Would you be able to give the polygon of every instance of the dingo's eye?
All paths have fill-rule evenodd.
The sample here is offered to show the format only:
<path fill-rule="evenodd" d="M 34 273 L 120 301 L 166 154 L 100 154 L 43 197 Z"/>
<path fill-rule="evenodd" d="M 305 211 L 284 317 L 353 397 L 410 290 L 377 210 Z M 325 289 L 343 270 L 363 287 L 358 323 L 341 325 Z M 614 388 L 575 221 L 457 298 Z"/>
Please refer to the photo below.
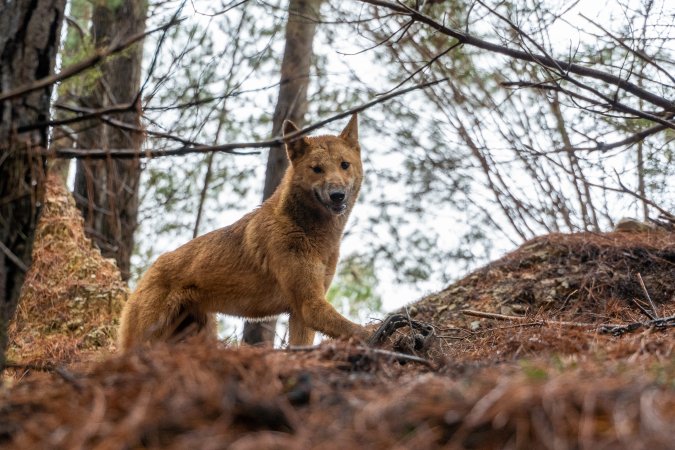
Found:
<path fill-rule="evenodd" d="M 319 174 L 323 172 L 323 170 L 320 166 L 316 166 L 311 169 L 316 173 Z"/>
<path fill-rule="evenodd" d="M 341 164 L 341 168 L 345 170 L 346 170 L 350 167 L 350 163 L 345 161 L 344 160 Z"/>

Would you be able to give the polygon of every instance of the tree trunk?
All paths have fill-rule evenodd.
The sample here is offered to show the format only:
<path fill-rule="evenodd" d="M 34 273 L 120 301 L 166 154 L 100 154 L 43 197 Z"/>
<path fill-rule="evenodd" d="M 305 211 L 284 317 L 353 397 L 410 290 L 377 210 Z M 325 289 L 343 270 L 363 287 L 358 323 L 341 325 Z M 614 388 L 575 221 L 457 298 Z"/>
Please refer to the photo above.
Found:
<path fill-rule="evenodd" d="M 44 157 L 35 154 L 34 150 L 47 147 L 47 125 L 26 133 L 17 133 L 18 127 L 45 122 L 49 117 L 49 106 L 52 87 L 48 86 L 10 100 L 0 101 L 0 373 L 4 367 L 7 342 L 7 325 L 14 313 L 27 268 L 30 264 L 33 239 L 43 197 L 46 162 Z M 52 74 L 59 42 L 65 4 L 65 0 L 21 0 L 0 2 L 0 92 L 7 92 Z"/>
<path fill-rule="evenodd" d="M 323 0 L 290 0 L 285 39 L 285 46 L 281 69 L 281 76 L 279 94 L 273 118 L 272 136 L 280 135 L 284 120 L 290 120 L 300 127 L 304 125 L 304 117 L 308 109 L 307 98 L 307 91 L 309 82 L 311 61 L 313 54 L 312 47 L 321 4 Z M 267 165 L 265 182 L 263 194 L 263 201 L 272 195 L 283 176 L 288 164 L 284 145 L 270 148 Z M 263 322 L 247 322 L 244 327 L 243 341 L 250 344 L 273 343 L 275 335 L 276 319 Z"/>
<path fill-rule="evenodd" d="M 124 280 L 130 277 L 130 260 L 134 244 L 133 235 L 137 227 L 138 193 L 140 174 L 140 159 L 118 160 L 109 159 L 105 160 L 77 160 L 74 197 L 83 214 L 87 233 L 99 247 L 104 256 L 115 258 Z M 139 43 L 101 64 L 101 74 L 91 95 L 82 99 L 83 106 L 96 109 L 108 106 L 131 103 L 136 99 L 140 88 L 142 55 L 142 44 Z M 113 41 L 124 39 L 144 31 L 147 8 L 147 1 L 124 0 L 117 6 L 109 6 L 109 2 L 101 2 L 96 5 L 92 17 L 92 35 L 97 48 L 108 45 Z M 133 130 L 122 129 L 107 124 L 99 123 L 82 134 L 80 139 L 84 148 L 102 148 L 106 149 L 133 148 L 140 152 L 143 136 L 140 123 L 140 105 L 126 112 L 114 115 L 115 120 L 132 125 Z"/>
<path fill-rule="evenodd" d="M 85 33 L 83 24 L 91 22 L 92 5 L 90 0 L 69 0 L 69 19 L 64 26 L 63 32 L 64 36 L 59 52 L 62 68 L 78 62 L 82 55 L 92 53 L 86 51 L 89 36 Z M 83 80 L 87 77 L 73 77 L 59 84 L 57 90 L 56 104 L 75 104 L 78 99 L 86 95 L 88 89 Z M 51 129 L 50 144 L 51 149 L 77 148 L 76 142 L 72 138 L 72 134 L 61 127 L 57 126 Z M 68 179 L 71 163 L 70 159 L 60 158 L 49 161 L 49 171 L 58 175 L 66 185 Z M 71 112 L 54 108 L 51 115 L 55 121 L 73 116 Z"/>

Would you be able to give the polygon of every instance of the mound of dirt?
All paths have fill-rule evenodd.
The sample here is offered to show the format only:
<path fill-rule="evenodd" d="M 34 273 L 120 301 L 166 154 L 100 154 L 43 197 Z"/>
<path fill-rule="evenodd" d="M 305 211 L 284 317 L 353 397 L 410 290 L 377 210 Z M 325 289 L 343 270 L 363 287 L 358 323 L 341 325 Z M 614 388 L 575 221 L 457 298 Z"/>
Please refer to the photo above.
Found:
<path fill-rule="evenodd" d="M 100 252 L 85 235 L 83 219 L 72 197 L 58 176 L 49 175 L 46 185 L 45 202 L 36 233 L 31 267 L 25 279 L 16 313 L 9 330 L 10 345 L 7 359 L 15 363 L 32 365 L 69 363 L 89 358 L 93 354 L 112 348 L 117 320 L 128 291 L 113 260 L 103 258 Z"/>
<path fill-rule="evenodd" d="M 461 318 L 460 311 L 468 307 L 506 314 L 531 314 L 543 312 L 552 317 L 589 321 L 632 320 L 639 311 L 632 303 L 636 300 L 650 308 L 638 278 L 643 280 L 645 287 L 661 313 L 672 306 L 675 299 L 675 232 L 655 231 L 647 233 L 627 233 L 623 232 L 603 233 L 553 234 L 534 239 L 513 252 L 477 271 L 442 291 L 418 302 L 410 314 L 440 322 Z"/>
<path fill-rule="evenodd" d="M 442 291 L 427 297 L 408 308 L 411 317 L 438 325 L 449 343 L 462 339 L 463 346 L 446 345 L 440 352 L 456 360 L 500 361 L 519 356 L 529 357 L 543 354 L 573 353 L 605 346 L 610 349 L 622 343 L 596 332 L 599 324 L 633 323 L 647 320 L 640 307 L 657 317 L 669 317 L 675 313 L 675 232 L 654 231 L 646 233 L 601 233 L 552 234 L 529 241 L 515 251 L 473 273 Z M 465 314 L 466 310 L 476 310 L 521 319 L 508 324 Z M 651 311 L 650 298 L 657 311 Z"/>
<path fill-rule="evenodd" d="M 621 335 L 604 332 L 600 325 L 649 321 L 635 302 L 650 314 L 660 317 L 673 314 L 675 236 L 671 233 L 550 235 L 533 241 L 442 291 L 407 308 L 411 316 L 434 325 L 437 334 L 431 345 L 413 357 L 395 352 L 408 330 L 402 329 L 378 350 L 353 341 L 326 341 L 318 347 L 278 350 L 207 344 L 194 340 L 171 346 L 159 345 L 96 362 L 86 369 L 61 368 L 44 373 L 32 373 L 0 394 L 0 448 L 232 448 L 236 449 L 283 448 L 478 448 L 591 448 L 668 449 L 675 440 L 675 368 L 673 327 L 638 326 Z M 468 309 L 485 314 L 487 318 L 465 315 Z M 646 299 L 645 288 L 655 306 Z"/>

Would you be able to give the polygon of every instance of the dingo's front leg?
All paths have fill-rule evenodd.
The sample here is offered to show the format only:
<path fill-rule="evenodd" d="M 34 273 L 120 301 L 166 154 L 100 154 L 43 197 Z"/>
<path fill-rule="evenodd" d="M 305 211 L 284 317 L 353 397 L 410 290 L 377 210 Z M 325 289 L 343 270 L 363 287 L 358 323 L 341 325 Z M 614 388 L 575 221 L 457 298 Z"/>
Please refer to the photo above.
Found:
<path fill-rule="evenodd" d="M 343 337 L 352 337 L 367 338 L 367 333 L 365 328 L 347 319 L 337 312 L 333 306 L 323 297 L 314 297 L 303 300 L 300 307 L 303 321 L 312 328 L 334 338 Z"/>
<path fill-rule="evenodd" d="M 308 259 L 302 260 L 296 259 L 289 264 L 280 265 L 284 270 L 279 272 L 277 278 L 284 295 L 289 301 L 291 308 L 291 317 L 297 315 L 306 326 L 334 338 L 356 336 L 360 338 L 367 338 L 367 333 L 364 327 L 352 322 L 341 315 L 335 309 L 325 298 L 325 265 L 320 261 Z M 291 333 L 292 340 L 296 336 L 300 336 L 300 330 Z"/>

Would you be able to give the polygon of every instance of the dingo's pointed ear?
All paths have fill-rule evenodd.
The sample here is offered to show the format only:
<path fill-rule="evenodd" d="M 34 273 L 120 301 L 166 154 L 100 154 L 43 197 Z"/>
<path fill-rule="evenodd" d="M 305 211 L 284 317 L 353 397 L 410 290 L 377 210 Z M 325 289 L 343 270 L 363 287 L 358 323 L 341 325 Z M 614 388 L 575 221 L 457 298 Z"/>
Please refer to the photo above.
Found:
<path fill-rule="evenodd" d="M 354 113 L 348 123 L 344 129 L 341 133 L 339 137 L 346 141 L 352 146 L 358 148 L 358 122 L 357 113 Z"/>
<path fill-rule="evenodd" d="M 300 130 L 293 122 L 287 119 L 283 122 L 282 130 L 283 128 L 283 135 L 285 136 L 294 132 L 296 132 Z"/>
<path fill-rule="evenodd" d="M 286 141 L 286 150 L 288 159 L 292 162 L 303 155 L 306 151 L 307 147 L 307 142 L 304 137 L 291 142 Z M 300 130 L 294 123 L 289 120 L 285 120 L 283 124 L 283 135 L 284 137 Z"/>

